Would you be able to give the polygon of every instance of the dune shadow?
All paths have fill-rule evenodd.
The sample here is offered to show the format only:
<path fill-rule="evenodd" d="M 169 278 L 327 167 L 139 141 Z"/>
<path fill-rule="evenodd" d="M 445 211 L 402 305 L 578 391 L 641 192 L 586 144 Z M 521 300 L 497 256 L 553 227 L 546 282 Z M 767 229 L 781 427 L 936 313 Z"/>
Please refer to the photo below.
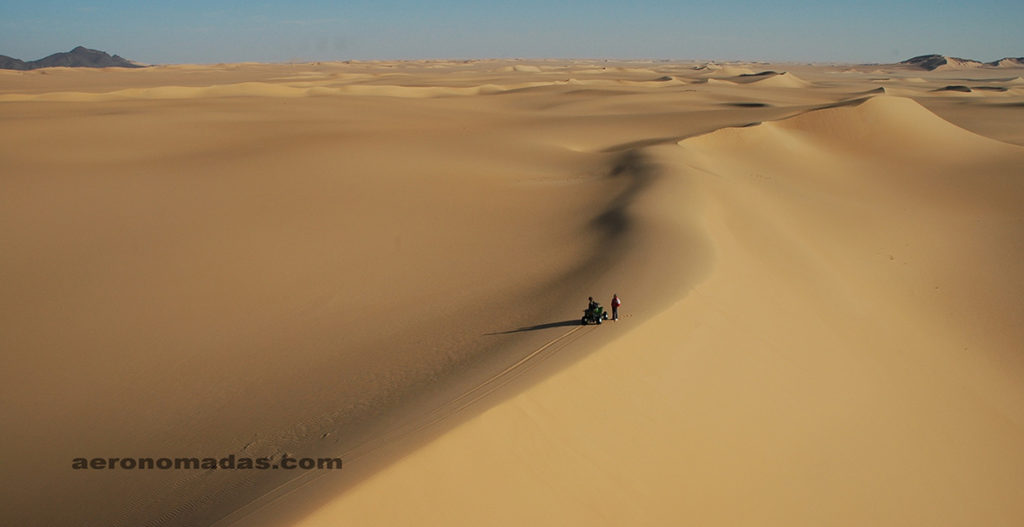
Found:
<path fill-rule="evenodd" d="M 522 327 L 515 329 L 487 333 L 484 335 L 499 335 L 519 333 L 561 327 L 575 326 L 580 325 L 580 319 L 575 319 L 573 320 L 568 320 Z"/>
<path fill-rule="evenodd" d="M 721 103 L 722 105 L 735 107 L 748 108 L 759 108 L 770 107 L 771 105 L 767 103 L 755 102 L 729 102 L 725 103 Z"/>
<path fill-rule="evenodd" d="M 937 92 L 948 91 L 957 92 L 970 93 L 973 91 L 970 87 L 962 85 L 950 85 L 932 90 L 932 92 Z"/>

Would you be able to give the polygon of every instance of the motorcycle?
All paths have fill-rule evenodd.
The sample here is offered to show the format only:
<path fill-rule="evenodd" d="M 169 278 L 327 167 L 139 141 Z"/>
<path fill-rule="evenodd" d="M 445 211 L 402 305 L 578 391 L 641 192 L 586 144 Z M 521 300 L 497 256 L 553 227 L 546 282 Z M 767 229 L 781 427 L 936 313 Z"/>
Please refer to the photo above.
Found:
<path fill-rule="evenodd" d="M 598 325 L 609 318 L 608 314 L 601 305 L 598 304 L 594 307 L 583 310 L 583 316 L 581 319 L 581 325 L 586 325 L 592 323 Z"/>

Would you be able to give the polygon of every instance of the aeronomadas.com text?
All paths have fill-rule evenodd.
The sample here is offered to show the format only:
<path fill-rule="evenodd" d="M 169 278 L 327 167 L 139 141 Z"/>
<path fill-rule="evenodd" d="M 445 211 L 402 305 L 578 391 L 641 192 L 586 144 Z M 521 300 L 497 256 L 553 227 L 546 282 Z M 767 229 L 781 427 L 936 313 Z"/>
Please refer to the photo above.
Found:
<path fill-rule="evenodd" d="M 161 457 L 157 458 L 145 457 L 114 457 L 72 458 L 72 468 L 76 470 L 242 470 L 273 470 L 280 469 L 289 470 L 342 469 L 342 462 L 341 458 L 297 458 L 282 454 L 280 461 L 269 457 L 237 457 L 232 454 L 222 458 L 204 457 Z"/>

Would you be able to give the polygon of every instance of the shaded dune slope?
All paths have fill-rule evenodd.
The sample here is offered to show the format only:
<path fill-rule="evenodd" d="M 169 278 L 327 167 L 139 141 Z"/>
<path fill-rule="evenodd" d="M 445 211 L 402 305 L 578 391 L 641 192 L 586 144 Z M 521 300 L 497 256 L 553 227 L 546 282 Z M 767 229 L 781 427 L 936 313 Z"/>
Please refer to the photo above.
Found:
<path fill-rule="evenodd" d="M 182 111 L 179 104 L 137 113 L 109 113 L 101 101 L 56 133 L 39 119 L 8 132 L 11 145 L 45 136 L 77 146 L 62 156 L 39 160 L 12 147 L 5 155 L 13 169 L 4 203 L 5 224 L 27 226 L 9 233 L 12 245 L 26 249 L 4 262 L 3 272 L 23 278 L 5 285 L 5 295 L 21 307 L 5 312 L 6 346 L 34 350 L 55 369 L 6 378 L 6 389 L 24 400 L 55 393 L 67 421 L 45 420 L 27 404 L 12 408 L 10 417 L 39 430 L 91 430 L 69 438 L 56 433 L 38 446 L 42 455 L 58 458 L 71 440 L 82 453 L 130 450 L 137 456 L 223 455 L 280 457 L 286 454 L 343 456 L 346 476 L 359 474 L 361 458 L 383 445 L 449 416 L 461 394 L 490 391 L 491 380 L 565 332 L 566 313 L 577 316 L 581 297 L 618 293 L 638 298 L 637 312 L 661 308 L 697 279 L 699 266 L 684 274 L 666 266 L 683 254 L 700 263 L 700 240 L 663 218 L 668 212 L 651 204 L 652 189 L 666 182 L 649 158 L 635 149 L 583 152 L 525 142 L 521 131 L 483 125 L 446 108 L 341 100 L 327 117 L 321 104 L 276 106 L 266 97 L 259 113 L 205 127 L 203 113 Z M 262 495 L 288 489 L 295 476 L 284 472 L 209 471 L 139 472 L 115 473 L 109 487 L 81 487 L 87 473 L 51 484 L 50 491 L 96 525 L 170 525 L 200 523 L 222 518 Z M 74 263 L 57 285 L 32 262 L 35 256 Z M 59 523 L 63 510 L 25 510 L 19 523 Z M 406 121 L 408 109 L 428 115 L 433 111 L 455 121 L 429 120 L 429 136 Z M 364 140 L 353 140 L 346 127 L 361 115 L 344 104 L 372 113 L 373 123 L 360 127 Z M 13 481 L 31 478 L 40 469 L 27 460 L 12 467 Z M 87 425 L 109 407 L 118 407 L 118 417 L 101 429 Z M 660 269 L 625 282 L 617 277 L 621 269 Z M 483 138 L 466 139 L 459 118 L 482 130 Z M 608 337 L 585 327 L 572 338 L 589 337 L 592 346 Z M 114 374 L 119 382 L 97 387 L 91 378 Z M 53 200 L 51 209 L 31 206 L 41 195 Z M 10 495 L 24 496 L 30 488 L 11 484 Z M 495 382 L 521 375 L 527 368 L 516 367 Z M 42 330 L 53 323 L 65 328 L 60 334 Z M 8 372 L 20 357 L 6 356 Z"/>
<path fill-rule="evenodd" d="M 662 166 L 640 149 L 628 148 L 596 155 L 606 163 L 605 178 L 613 197 L 591 215 L 580 235 L 593 240 L 594 250 L 576 266 L 538 289 L 570 296 L 576 291 L 616 291 L 637 299 L 633 313 L 642 317 L 664 309 L 696 284 L 707 273 L 710 257 L 708 242 L 695 228 L 694 218 L 679 215 L 679 206 L 686 206 L 685 190 L 678 188 L 679 181 L 666 175 Z M 576 319 L 554 323 L 525 326 L 500 333 L 517 334 L 544 331 L 542 340 L 505 343 L 522 358 L 501 369 L 462 385 L 456 394 L 414 406 L 428 411 L 406 418 L 404 423 L 342 453 L 350 470 L 347 479 L 333 478 L 331 474 L 310 474 L 288 481 L 253 500 L 222 519 L 217 525 L 267 525 L 284 524 L 301 519 L 307 510 L 321 506 L 338 493 L 344 493 L 385 466 L 380 463 L 394 453 L 416 448 L 437 437 L 438 432 L 470 419 L 482 409 L 478 403 L 485 398 L 492 404 L 531 387 L 540 379 L 567 367 L 617 336 L 609 327 L 581 327 Z M 388 453 L 376 460 L 373 456 L 381 452 Z M 679 262 L 686 262 L 685 269 L 680 269 Z"/>

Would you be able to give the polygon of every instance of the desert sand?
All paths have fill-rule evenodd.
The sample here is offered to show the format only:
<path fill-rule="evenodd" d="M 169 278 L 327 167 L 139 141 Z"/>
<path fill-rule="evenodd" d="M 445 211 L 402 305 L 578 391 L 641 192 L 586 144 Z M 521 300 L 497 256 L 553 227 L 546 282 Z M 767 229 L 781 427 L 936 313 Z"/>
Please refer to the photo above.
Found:
<path fill-rule="evenodd" d="M 461 525 L 1020 525 L 1024 520 L 1024 86 L 1020 67 L 928 72 L 905 66 L 494 60 L 161 66 L 137 69 L 0 71 L 0 324 L 4 525 L 216 525 L 220 526 Z M 342 470 L 75 470 L 73 458 L 339 457 Z M 614 292 L 624 299 L 620 321 L 581 327 L 579 318 L 588 295 L 607 305 Z"/>

